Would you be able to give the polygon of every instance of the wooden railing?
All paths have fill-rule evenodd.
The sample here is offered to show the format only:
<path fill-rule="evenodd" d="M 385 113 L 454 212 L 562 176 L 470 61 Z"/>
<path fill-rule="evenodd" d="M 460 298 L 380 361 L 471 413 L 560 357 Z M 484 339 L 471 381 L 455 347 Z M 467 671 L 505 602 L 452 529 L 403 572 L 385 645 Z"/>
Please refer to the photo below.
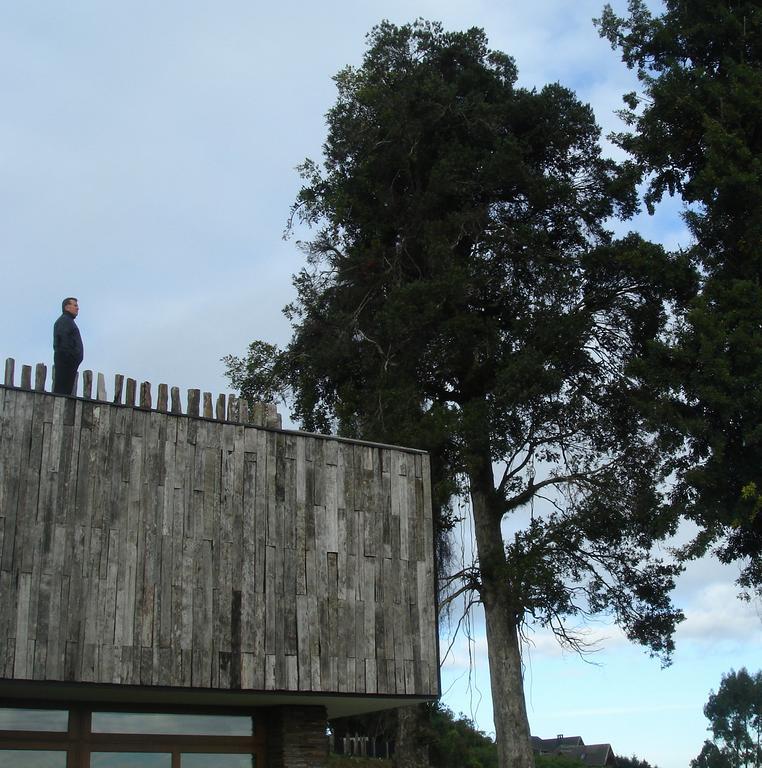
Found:
<path fill-rule="evenodd" d="M 394 741 L 378 737 L 372 737 L 356 734 L 352 735 L 348 734 L 337 738 L 332 732 L 328 738 L 330 753 L 350 757 L 362 757 L 388 759 L 394 755 Z"/>
<path fill-rule="evenodd" d="M 278 429 L 282 428 L 281 418 L 274 403 L 255 402 L 251 408 L 246 400 L 232 395 L 221 394 L 214 398 L 211 392 L 203 392 L 199 389 L 188 389 L 185 411 L 181 399 L 180 389 L 160 382 L 157 389 L 155 406 L 153 400 L 152 385 L 117 373 L 114 378 L 113 396 L 108 397 L 105 376 L 101 373 L 94 374 L 92 370 L 84 370 L 77 378 L 72 396 L 78 396 L 84 399 L 179 415 Z M 47 393 L 47 366 L 41 362 L 35 365 L 20 365 L 20 383 L 16 385 L 16 362 L 12 357 L 5 360 L 4 386 Z M 76 394 L 81 388 L 81 395 Z"/>

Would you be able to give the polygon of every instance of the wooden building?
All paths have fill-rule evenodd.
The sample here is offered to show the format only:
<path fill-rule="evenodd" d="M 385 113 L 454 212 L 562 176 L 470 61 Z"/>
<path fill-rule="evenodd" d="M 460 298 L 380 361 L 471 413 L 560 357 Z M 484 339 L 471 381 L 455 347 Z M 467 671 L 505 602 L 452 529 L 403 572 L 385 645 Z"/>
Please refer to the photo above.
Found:
<path fill-rule="evenodd" d="M 23 366 L 17 386 L 14 361 L 8 360 L 0 400 L 0 768 L 202 768 L 318 766 L 325 760 L 325 718 L 426 701 L 439 695 L 429 459 L 420 451 L 283 430 L 272 406 L 249 410 L 240 401 L 190 390 L 184 413 L 178 390 L 161 385 L 154 405 L 150 386 L 118 377 L 108 398 L 103 378 L 84 371 L 81 397 L 62 397 L 45 392 L 46 368 Z"/>

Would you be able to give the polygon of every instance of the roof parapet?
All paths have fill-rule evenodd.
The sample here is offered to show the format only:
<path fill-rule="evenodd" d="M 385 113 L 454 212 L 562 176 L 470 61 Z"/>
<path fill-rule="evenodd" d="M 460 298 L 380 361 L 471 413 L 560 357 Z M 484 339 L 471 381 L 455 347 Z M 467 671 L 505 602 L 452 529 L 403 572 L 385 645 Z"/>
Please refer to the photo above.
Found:
<path fill-rule="evenodd" d="M 219 394 L 215 399 L 211 392 L 203 392 L 199 389 L 188 389 L 184 412 L 180 388 L 160 383 L 156 391 L 156 401 L 154 406 L 151 382 L 139 382 L 135 379 L 117 373 L 114 378 L 113 397 L 107 395 L 105 374 L 85 370 L 77 374 L 73 396 L 88 400 L 111 403 L 136 408 L 192 417 L 278 429 L 282 429 L 282 420 L 274 402 L 255 402 L 251 408 L 247 401 L 234 395 Z M 47 365 L 38 362 L 35 366 L 21 364 L 20 383 L 16 386 L 16 362 L 12 357 L 5 360 L 4 387 L 41 392 L 47 392 Z M 81 389 L 81 395 L 76 394 Z"/>

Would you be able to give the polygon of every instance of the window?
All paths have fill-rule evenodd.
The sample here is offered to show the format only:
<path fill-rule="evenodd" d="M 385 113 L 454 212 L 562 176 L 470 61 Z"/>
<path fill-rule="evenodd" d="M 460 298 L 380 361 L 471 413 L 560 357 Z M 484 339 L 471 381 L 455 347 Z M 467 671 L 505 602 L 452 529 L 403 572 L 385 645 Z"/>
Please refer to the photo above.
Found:
<path fill-rule="evenodd" d="M 67 752 L 54 750 L 16 749 L 0 749 L 0 768 L 67 768 Z"/>
<path fill-rule="evenodd" d="M 44 709 L 32 707 L 0 707 L 0 768 L 264 768 L 264 734 L 251 713 L 231 710 L 201 711 L 189 709 L 185 711 L 152 709 L 143 711 L 118 707 L 100 708 L 80 706 L 58 709 Z"/>
<path fill-rule="evenodd" d="M 90 752 L 89 768 L 172 768 L 172 753 L 137 752 Z"/>
<path fill-rule="evenodd" d="M 143 713 L 112 711 L 93 711 L 92 716 L 92 733 L 195 735 L 222 736 L 246 736 L 250 737 L 254 735 L 253 716 L 239 715 L 188 714 L 166 713 Z"/>
<path fill-rule="evenodd" d="M 256 759 L 254 755 L 232 754 L 192 753 L 183 753 L 181 756 L 181 768 L 255 768 L 256 764 Z"/>
<path fill-rule="evenodd" d="M 66 732 L 68 728 L 68 710 L 56 710 L 13 708 L 0 708 L 0 730 L 7 731 L 26 731 L 37 732 L 41 731 L 50 732 Z"/>

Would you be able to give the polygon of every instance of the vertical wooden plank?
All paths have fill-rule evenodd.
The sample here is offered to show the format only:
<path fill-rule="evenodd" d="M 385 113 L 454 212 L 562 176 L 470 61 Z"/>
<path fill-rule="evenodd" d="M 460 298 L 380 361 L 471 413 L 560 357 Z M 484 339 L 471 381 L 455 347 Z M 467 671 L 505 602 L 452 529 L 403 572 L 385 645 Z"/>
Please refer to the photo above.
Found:
<path fill-rule="evenodd" d="M 220 394 L 217 399 L 215 409 L 215 418 L 219 421 L 225 421 L 225 394 Z"/>
<path fill-rule="evenodd" d="M 282 425 L 280 414 L 277 411 L 275 403 L 265 403 L 265 412 L 264 423 L 268 428 L 281 429 Z"/>
<path fill-rule="evenodd" d="M 158 387 L 157 402 L 157 410 L 161 412 L 167 412 L 168 408 L 168 386 L 164 383 L 160 383 Z"/>
<path fill-rule="evenodd" d="M 296 596 L 297 643 L 298 665 L 298 690 L 311 690 L 311 671 L 312 657 L 310 651 L 309 597 L 303 593 Z"/>
<path fill-rule="evenodd" d="M 31 432 L 30 418 L 25 418 L 24 402 L 31 400 L 30 396 L 19 392 L 15 397 L 4 397 L 3 417 L 8 419 L 7 426 L 3 426 L 0 448 L 0 479 L 3 483 L 0 487 L 0 503 L 4 519 L 4 529 L 2 545 L 0 552 L 0 571 L 7 572 L 14 570 L 14 559 L 17 516 L 20 512 L 22 488 L 22 470 L 25 460 L 24 451 L 18 449 L 19 445 L 27 446 Z"/>
<path fill-rule="evenodd" d="M 53 631 L 49 632 L 45 665 L 43 672 L 44 679 L 51 680 L 60 680 L 63 673 L 63 667 L 61 649 L 61 634 L 60 629 L 63 620 L 62 607 L 63 580 L 62 575 L 66 530 L 64 526 L 59 525 L 55 527 L 54 538 L 53 555 L 47 575 L 51 578 L 48 612 L 49 627 L 54 627 Z"/>
<path fill-rule="evenodd" d="M 130 536 L 126 533 L 121 534 L 119 548 L 119 569 L 116 600 L 115 635 L 115 644 L 131 648 L 134 644 L 135 592 L 135 586 L 137 574 L 137 542 L 134 536 Z"/>
<path fill-rule="evenodd" d="M 212 400 L 212 396 L 210 392 L 203 392 L 203 417 L 209 419 L 213 418 Z"/>
<path fill-rule="evenodd" d="M 268 690 L 274 690 L 276 686 L 276 656 L 273 654 L 265 656 L 264 688 Z"/>
<path fill-rule="evenodd" d="M 187 415 L 193 417 L 198 417 L 200 414 L 199 408 L 200 408 L 200 389 L 188 389 L 187 406 Z"/>
<path fill-rule="evenodd" d="M 323 539 L 326 552 L 339 552 L 338 493 L 337 441 L 333 440 L 324 440 L 324 465 L 320 468 L 323 476 L 323 500 L 325 505 L 324 514 L 324 535 Z"/>
<path fill-rule="evenodd" d="M 47 372 L 47 366 L 39 362 L 35 367 L 35 380 L 34 389 L 41 392 L 45 392 L 45 387 Z"/>
<path fill-rule="evenodd" d="M 298 437 L 296 444 L 296 455 L 294 463 L 294 481 L 295 485 L 294 502 L 295 506 L 294 513 L 294 545 L 297 555 L 295 581 L 295 590 L 297 594 L 306 594 L 306 574 L 304 552 L 307 547 L 306 538 L 306 508 L 307 504 L 306 487 L 306 438 Z"/>
<path fill-rule="evenodd" d="M 29 620 L 29 607 L 32 578 L 31 573 L 19 573 L 18 590 L 16 617 L 16 632 L 13 676 L 16 680 L 29 677 L 30 668 L 29 659 L 29 635 L 30 631 Z"/>
<path fill-rule="evenodd" d="M 114 385 L 114 393 L 113 402 L 116 404 L 121 404 L 124 384 L 124 375 L 120 374 L 115 374 Z"/>
<path fill-rule="evenodd" d="M 43 457 L 45 430 L 46 412 L 46 400 L 53 404 L 54 398 L 45 398 L 41 395 L 23 397 L 23 410 L 17 414 L 30 424 L 28 443 L 25 442 L 23 449 L 24 455 L 20 478 L 16 552 L 13 566 L 27 572 L 33 571 L 34 547 L 38 538 L 38 531 L 33 523 L 37 522 L 40 494 L 40 479 Z M 28 444 L 28 454 L 25 448 Z"/>
<path fill-rule="evenodd" d="M 150 410 L 152 406 L 151 386 L 150 382 L 145 381 L 140 384 L 140 399 L 139 404 L 141 408 Z"/>
<path fill-rule="evenodd" d="M 227 421 L 234 423 L 240 421 L 240 414 L 239 399 L 233 395 L 229 395 L 227 401 Z"/>
<path fill-rule="evenodd" d="M 266 655 L 274 656 L 277 648 L 276 638 L 277 613 L 279 606 L 276 591 L 276 546 L 267 546 L 265 550 L 265 636 L 264 651 Z"/>
<path fill-rule="evenodd" d="M 16 631 L 15 612 L 11 607 L 16 605 L 17 586 L 18 582 L 9 572 L 3 571 L 0 574 L 0 674 L 6 678 L 12 678 L 15 659 L 15 637 Z"/>
<path fill-rule="evenodd" d="M 103 402 L 107 401 L 107 394 L 106 389 L 105 378 L 104 374 L 99 372 L 97 375 L 96 394 L 96 399 Z"/>
<path fill-rule="evenodd" d="M 170 393 L 171 395 L 171 410 L 170 408 L 172 414 L 181 414 L 182 410 L 180 392 L 178 387 L 171 387 Z"/>
<path fill-rule="evenodd" d="M 137 383 L 135 379 L 128 377 L 126 381 L 125 404 L 134 408 L 136 399 L 136 389 Z"/>
<path fill-rule="evenodd" d="M 362 559 L 364 575 L 364 587 L 363 591 L 364 605 L 364 623 L 363 630 L 364 644 L 363 655 L 366 660 L 366 681 L 369 686 L 367 693 L 375 693 L 377 689 L 375 662 L 376 651 L 375 646 L 375 623 L 376 619 L 375 602 L 375 557 L 366 557 Z"/>
<path fill-rule="evenodd" d="M 320 630 L 318 602 L 316 554 L 314 550 L 309 550 L 305 553 L 307 592 L 307 619 L 306 624 L 309 633 L 308 644 L 308 651 L 310 659 L 309 673 L 310 677 L 305 687 L 313 691 L 322 691 L 321 678 L 320 655 Z"/>
<path fill-rule="evenodd" d="M 7 358 L 5 362 L 4 381 L 4 385 L 8 387 L 14 387 L 15 371 L 15 360 L 12 358 Z"/>
<path fill-rule="evenodd" d="M 31 385 L 32 369 L 30 365 L 22 365 L 20 388 L 26 390 L 31 390 Z"/>
<path fill-rule="evenodd" d="M 253 652 L 255 630 L 259 631 L 254 622 L 254 596 L 257 591 L 256 580 L 256 560 L 257 554 L 256 539 L 257 454 L 253 451 L 244 451 L 242 499 L 242 518 L 243 534 L 241 587 L 242 591 L 242 636 L 241 643 L 242 651 Z M 245 450 L 248 436 L 244 431 L 243 436 Z"/>
<path fill-rule="evenodd" d="M 195 579 L 193 609 L 193 631 L 192 682 L 193 686 L 206 688 L 210 687 L 211 677 L 212 597 L 212 542 L 204 539 L 197 542 L 195 556 Z"/>
<path fill-rule="evenodd" d="M 93 371 L 88 369 L 88 370 L 83 371 L 83 397 L 86 399 L 92 399 Z"/>

